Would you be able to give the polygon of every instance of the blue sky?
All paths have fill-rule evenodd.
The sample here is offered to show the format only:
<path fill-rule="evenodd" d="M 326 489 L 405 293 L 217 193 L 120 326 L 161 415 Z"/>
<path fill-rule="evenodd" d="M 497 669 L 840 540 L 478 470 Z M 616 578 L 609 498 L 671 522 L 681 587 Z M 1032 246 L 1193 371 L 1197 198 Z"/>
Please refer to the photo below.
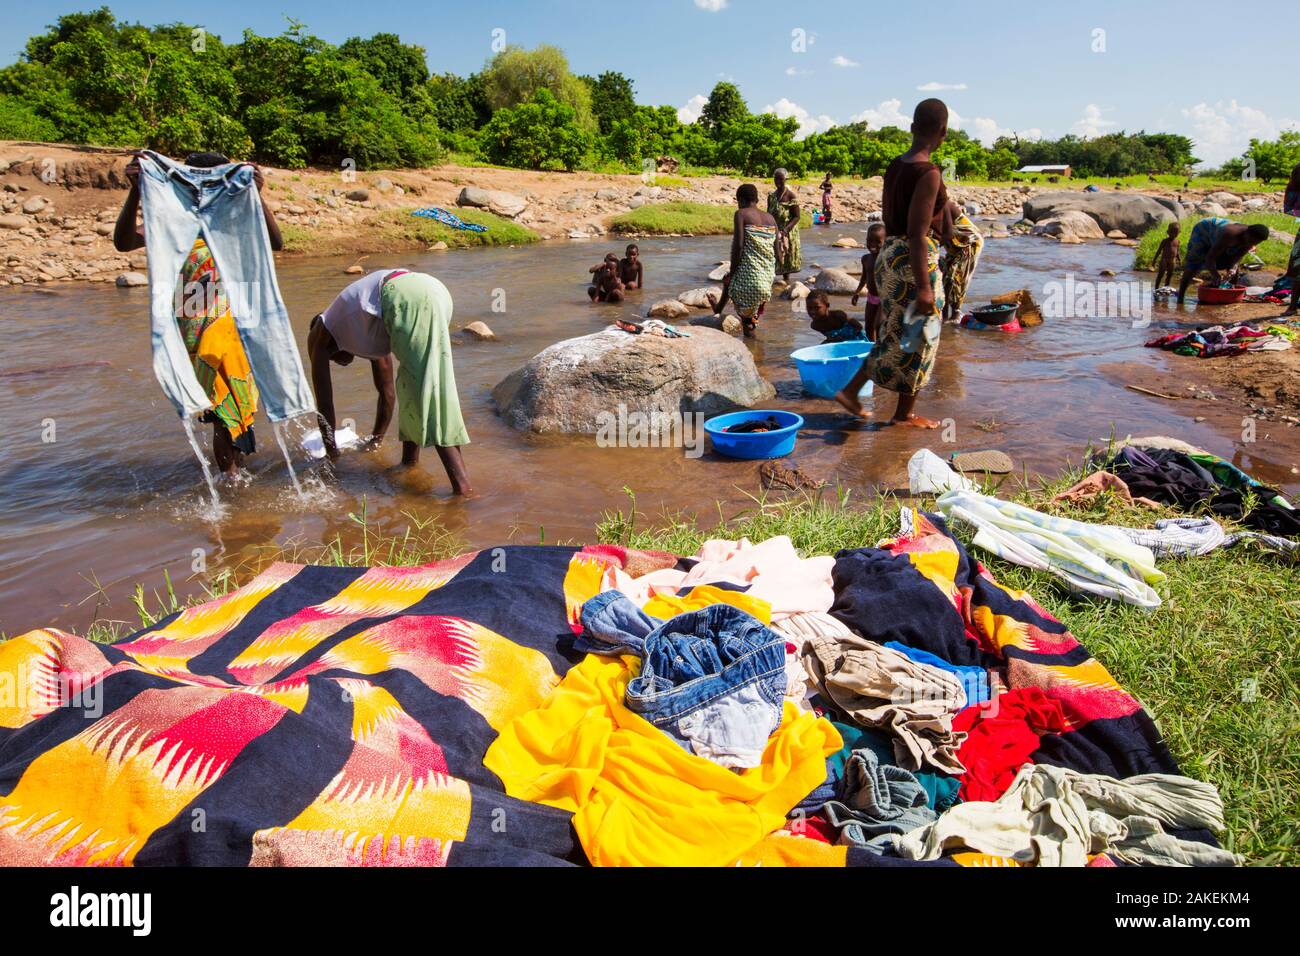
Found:
<path fill-rule="evenodd" d="M 1232 6 L 1195 0 L 1184 2 L 980 2 L 884 3 L 877 0 L 644 0 L 628 3 L 575 0 L 390 0 L 254 3 L 229 1 L 195 5 L 201 25 L 231 41 L 247 26 L 263 33 L 280 31 L 287 15 L 305 21 L 313 32 L 331 41 L 387 30 L 426 48 L 431 69 L 465 74 L 480 68 L 490 55 L 495 29 L 511 44 L 553 43 L 566 51 L 575 72 L 621 71 L 635 82 L 638 102 L 682 106 L 687 117 L 720 78 L 737 82 L 752 109 L 797 116 L 807 131 L 863 117 L 877 125 L 900 121 L 920 98 L 934 94 L 946 100 L 964 129 L 987 141 L 1004 131 L 1052 136 L 1138 129 L 1179 131 L 1195 139 L 1199 158 L 1216 163 L 1241 152 L 1251 135 L 1269 138 L 1300 123 L 1300 97 L 1295 96 L 1295 40 L 1300 24 L 1294 0 L 1256 0 L 1235 19 Z M 2 0 L 0 61 L 13 62 L 27 37 L 66 12 L 95 8 L 101 1 L 27 3 Z M 108 4 L 120 19 L 154 24 L 182 19 L 186 5 L 151 0 L 122 0 Z"/>

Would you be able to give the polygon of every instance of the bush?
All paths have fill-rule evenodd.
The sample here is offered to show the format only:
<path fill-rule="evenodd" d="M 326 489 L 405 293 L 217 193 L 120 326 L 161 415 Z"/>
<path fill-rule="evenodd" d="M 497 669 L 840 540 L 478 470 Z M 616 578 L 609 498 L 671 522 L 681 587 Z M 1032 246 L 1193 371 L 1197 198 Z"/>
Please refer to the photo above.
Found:
<path fill-rule="evenodd" d="M 536 91 L 530 101 L 513 108 L 499 109 L 481 133 L 484 149 L 490 161 L 504 165 L 534 169 L 557 169 L 574 170 L 594 144 L 591 135 L 578 124 L 576 110 L 558 100 L 545 88 Z"/>

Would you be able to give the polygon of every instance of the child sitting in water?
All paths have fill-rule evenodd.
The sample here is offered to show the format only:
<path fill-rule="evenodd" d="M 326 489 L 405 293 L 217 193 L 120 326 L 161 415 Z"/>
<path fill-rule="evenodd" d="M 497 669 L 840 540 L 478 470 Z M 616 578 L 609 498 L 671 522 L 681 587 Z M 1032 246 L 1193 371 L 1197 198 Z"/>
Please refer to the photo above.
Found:
<path fill-rule="evenodd" d="M 619 277 L 627 290 L 644 288 L 643 264 L 639 257 L 639 247 L 634 243 L 628 245 L 625 250 L 625 258 L 619 261 L 618 266 Z"/>
<path fill-rule="evenodd" d="M 806 306 L 812 329 L 826 336 L 822 344 L 852 341 L 865 341 L 866 337 L 862 324 L 851 318 L 843 310 L 831 310 L 829 295 L 822 290 L 814 290 L 807 295 Z"/>
<path fill-rule="evenodd" d="M 873 222 L 868 229 L 866 237 L 867 253 L 861 257 L 862 275 L 859 284 L 852 297 L 851 304 L 856 306 L 865 285 L 868 293 L 864 314 L 865 336 L 870 341 L 876 341 L 880 308 L 880 298 L 874 274 L 876 259 L 884 243 L 886 233 L 883 222 Z"/>
<path fill-rule="evenodd" d="M 1176 272 L 1181 265 L 1181 258 L 1179 242 L 1180 225 L 1176 222 L 1169 224 L 1166 237 L 1159 244 L 1154 257 L 1154 262 L 1156 266 L 1156 274 L 1155 287 L 1159 289 L 1172 282 Z"/>
<path fill-rule="evenodd" d="M 590 268 L 589 272 L 593 274 L 593 284 L 588 289 L 589 298 L 594 302 L 622 302 L 624 298 L 624 285 L 619 276 L 619 261 L 616 254 L 610 253 L 605 258 L 603 262 Z"/>

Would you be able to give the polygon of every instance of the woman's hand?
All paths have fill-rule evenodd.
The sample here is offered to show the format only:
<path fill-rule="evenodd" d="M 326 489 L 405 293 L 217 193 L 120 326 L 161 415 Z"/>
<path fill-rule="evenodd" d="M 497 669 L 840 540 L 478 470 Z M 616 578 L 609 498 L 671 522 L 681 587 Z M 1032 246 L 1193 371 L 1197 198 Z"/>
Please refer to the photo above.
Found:
<path fill-rule="evenodd" d="M 139 162 L 140 152 L 133 152 L 129 161 L 125 169 L 125 174 L 133 189 L 138 189 L 141 170 Z"/>
<path fill-rule="evenodd" d="M 928 316 L 937 312 L 934 290 L 928 284 L 918 289 L 915 301 L 916 311 Z"/>
<path fill-rule="evenodd" d="M 265 176 L 259 165 L 251 164 L 253 171 L 253 178 L 256 186 L 259 192 L 262 190 L 265 182 Z"/>

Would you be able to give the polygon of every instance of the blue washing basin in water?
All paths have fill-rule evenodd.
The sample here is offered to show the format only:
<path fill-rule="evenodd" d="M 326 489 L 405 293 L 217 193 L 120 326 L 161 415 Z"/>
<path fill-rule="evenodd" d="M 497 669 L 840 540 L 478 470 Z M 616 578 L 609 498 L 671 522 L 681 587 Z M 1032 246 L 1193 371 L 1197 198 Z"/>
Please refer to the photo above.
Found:
<path fill-rule="evenodd" d="M 875 344 L 868 341 L 854 341 L 824 344 L 796 350 L 791 356 L 797 365 L 804 393 L 821 398 L 831 398 L 847 385 Z M 871 395 L 872 384 L 869 380 L 859 395 Z"/>
<path fill-rule="evenodd" d="M 714 450 L 729 457 L 744 459 L 769 459 L 783 457 L 793 451 L 799 428 L 804 424 L 804 420 L 799 414 L 778 410 L 751 410 L 724 414 L 708 420 L 704 426 L 711 439 Z M 771 417 L 782 427 L 772 431 L 732 433 L 724 429 L 752 420 L 765 420 Z"/>

